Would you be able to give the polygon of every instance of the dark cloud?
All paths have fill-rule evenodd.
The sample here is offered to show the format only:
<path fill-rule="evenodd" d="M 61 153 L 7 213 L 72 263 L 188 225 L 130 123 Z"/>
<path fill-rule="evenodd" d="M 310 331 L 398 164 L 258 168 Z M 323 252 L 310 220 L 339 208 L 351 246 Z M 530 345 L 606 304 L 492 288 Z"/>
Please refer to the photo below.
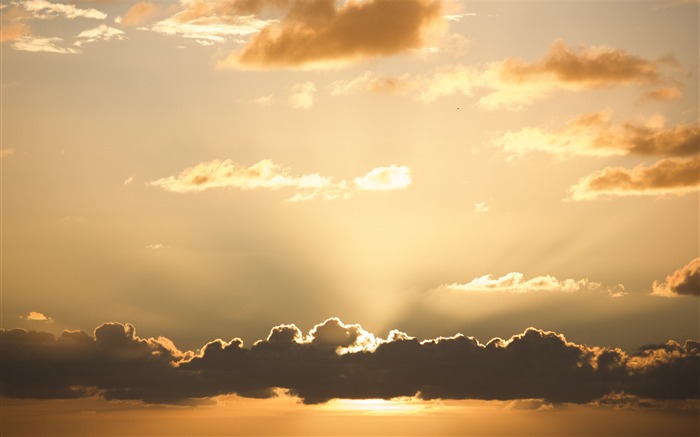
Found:
<path fill-rule="evenodd" d="M 652 294 L 660 296 L 670 297 L 685 296 L 700 296 L 700 258 L 695 258 L 686 265 L 667 276 L 665 282 L 654 281 L 653 286 L 653 290 Z"/>
<path fill-rule="evenodd" d="M 419 47 L 423 44 L 424 34 L 429 27 L 440 20 L 442 7 L 440 0 L 376 0 L 357 2 L 347 2 L 339 6 L 335 0 L 323 0 L 251 1 L 230 1 L 232 13 L 260 13 L 268 9 L 285 9 L 284 16 L 279 23 L 269 25 L 251 39 L 241 52 L 232 54 L 222 65 L 227 66 L 270 67 L 294 67 L 310 64 L 352 60 L 371 57 L 391 55 Z"/>
<path fill-rule="evenodd" d="M 314 327 L 305 337 L 295 325 L 281 325 L 273 328 L 268 337 L 245 349 L 240 339 L 211 341 L 196 354 L 180 352 L 168 339 L 139 338 L 130 324 L 107 323 L 97 328 L 92 337 L 82 332 L 67 331 L 58 337 L 45 333 L 15 329 L 1 331 L 2 359 L 2 391 L 4 396 L 27 398 L 71 398 L 98 394 L 107 399 L 135 400 L 150 403 L 189 403 L 224 394 L 264 398 L 271 397 L 279 387 L 298 397 L 305 403 L 320 403 L 336 398 L 355 399 L 413 396 L 428 399 L 541 400 L 545 403 L 587 403 L 621 394 L 651 399 L 696 399 L 700 397 L 700 343 L 690 340 L 684 345 L 675 342 L 645 347 L 630 355 L 618 349 L 591 347 L 569 342 L 561 335 L 532 328 L 507 340 L 495 339 L 485 344 L 464 335 L 421 341 L 395 330 L 386 340 L 377 338 L 357 325 L 347 325 L 334 317 Z"/>

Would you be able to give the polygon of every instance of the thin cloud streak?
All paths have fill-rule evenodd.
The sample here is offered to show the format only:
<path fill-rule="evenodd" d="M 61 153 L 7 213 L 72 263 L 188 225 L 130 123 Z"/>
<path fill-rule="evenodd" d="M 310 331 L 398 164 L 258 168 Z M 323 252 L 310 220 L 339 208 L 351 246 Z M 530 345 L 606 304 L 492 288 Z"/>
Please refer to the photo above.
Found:
<path fill-rule="evenodd" d="M 529 279 L 525 279 L 525 275 L 519 272 L 512 272 L 497 278 L 489 274 L 475 278 L 467 283 L 456 283 L 444 285 L 439 288 L 456 292 L 468 292 L 489 293 L 493 292 L 510 293 L 555 292 L 570 293 L 588 291 L 604 292 L 612 296 L 617 297 L 624 295 L 624 286 L 621 284 L 611 287 L 584 279 L 577 280 L 573 279 L 560 280 L 551 275 L 539 276 Z"/>
<path fill-rule="evenodd" d="M 199 192 L 214 188 L 238 188 L 243 190 L 264 189 L 270 190 L 291 189 L 296 193 L 287 200 L 294 202 L 308 200 L 318 197 L 328 200 L 347 198 L 353 195 L 354 191 L 388 191 L 408 188 L 411 182 L 409 167 L 392 165 L 388 167 L 379 167 L 372 170 L 362 177 L 356 178 L 354 190 L 348 181 L 336 181 L 331 177 L 327 177 L 316 173 L 297 176 L 290 174 L 289 169 L 282 167 L 270 160 L 263 160 L 248 167 L 242 166 L 230 160 L 214 160 L 209 162 L 203 162 L 184 170 L 177 176 L 172 176 L 151 181 L 148 185 L 162 188 L 168 191 L 180 193 Z"/>
<path fill-rule="evenodd" d="M 617 395 L 656 400 L 697 400 L 700 396 L 700 342 L 689 340 L 682 344 L 672 341 L 656 345 L 648 345 L 631 354 L 615 348 L 595 347 L 569 342 L 562 334 L 531 328 L 506 340 L 495 338 L 485 344 L 460 334 L 421 341 L 395 329 L 386 339 L 378 338 L 358 325 L 348 325 L 333 317 L 315 326 L 306 336 L 293 324 L 272 327 L 268 337 L 245 349 L 240 339 L 211 341 L 197 352 L 181 352 L 168 338 L 140 338 L 131 324 L 106 323 L 96 328 L 92 336 L 79 331 L 65 331 L 58 338 L 49 333 L 14 329 L 0 331 L 3 373 L 3 396 L 18 398 L 73 398 L 96 396 L 110 400 L 127 400 L 163 404 L 195 404 L 217 395 L 236 394 L 243 397 L 272 398 L 281 389 L 309 404 L 323 403 L 333 399 L 390 399 L 400 397 L 417 397 L 423 399 L 541 400 L 548 403 L 591 403 Z"/>

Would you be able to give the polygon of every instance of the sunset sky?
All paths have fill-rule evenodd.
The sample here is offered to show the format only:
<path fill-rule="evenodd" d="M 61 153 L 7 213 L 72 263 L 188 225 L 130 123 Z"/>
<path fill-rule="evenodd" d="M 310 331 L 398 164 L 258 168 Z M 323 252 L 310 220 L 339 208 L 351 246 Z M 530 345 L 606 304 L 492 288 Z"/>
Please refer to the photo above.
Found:
<path fill-rule="evenodd" d="M 699 1 L 357 0 L 194 0 L 139 2 L 128 0 L 1 0 L 2 330 L 2 435 L 697 435 L 700 431 L 700 7 Z"/>

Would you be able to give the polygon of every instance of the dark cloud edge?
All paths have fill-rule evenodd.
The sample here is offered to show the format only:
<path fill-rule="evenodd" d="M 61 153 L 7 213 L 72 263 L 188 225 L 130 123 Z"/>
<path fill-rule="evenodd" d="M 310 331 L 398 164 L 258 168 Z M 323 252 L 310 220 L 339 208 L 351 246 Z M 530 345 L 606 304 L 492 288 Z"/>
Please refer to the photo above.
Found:
<path fill-rule="evenodd" d="M 540 399 L 544 402 L 607 405 L 623 398 L 628 405 L 630 397 L 658 402 L 700 399 L 700 341 L 689 340 L 682 344 L 672 340 L 663 344 L 645 345 L 630 355 L 619 349 L 577 344 L 554 332 L 531 328 L 506 340 L 495 338 L 485 344 L 461 334 L 421 341 L 395 329 L 386 339 L 377 338 L 357 325 L 348 325 L 334 317 L 314 327 L 305 337 L 295 325 L 280 325 L 272 328 L 268 337 L 245 349 L 241 339 L 211 341 L 197 352 L 181 352 L 168 338 L 139 338 L 132 324 L 104 323 L 96 328 L 92 336 L 80 331 L 65 331 L 57 337 L 50 333 L 18 329 L 0 330 L 1 364 L 0 395 L 10 398 L 61 399 L 98 396 L 104 399 L 136 401 L 148 404 L 193 404 L 221 395 L 261 398 L 275 397 L 281 390 L 308 404 L 323 403 L 333 399 L 355 399 L 413 397 L 425 400 L 509 400 Z"/>

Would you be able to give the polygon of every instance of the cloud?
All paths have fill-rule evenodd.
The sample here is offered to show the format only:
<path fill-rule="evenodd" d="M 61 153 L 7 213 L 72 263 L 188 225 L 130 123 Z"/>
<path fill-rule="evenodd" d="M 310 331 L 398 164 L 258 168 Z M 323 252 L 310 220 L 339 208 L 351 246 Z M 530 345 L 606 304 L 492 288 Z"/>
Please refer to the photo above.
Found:
<path fill-rule="evenodd" d="M 310 82 L 306 82 L 302 83 L 296 84 L 290 89 L 289 103 L 292 108 L 297 109 L 309 109 L 313 104 L 314 96 L 316 92 L 316 86 Z"/>
<path fill-rule="evenodd" d="M 171 246 L 164 245 L 161 243 L 155 243 L 147 245 L 146 244 L 145 248 L 151 250 L 159 250 L 167 248 L 170 248 Z"/>
<path fill-rule="evenodd" d="M 142 26 L 150 22 L 159 14 L 160 10 L 155 4 L 148 2 L 139 2 L 131 6 L 121 18 L 121 24 L 134 27 L 137 26 Z"/>
<path fill-rule="evenodd" d="M 392 165 L 388 167 L 379 167 L 372 170 L 363 176 L 354 179 L 354 184 L 359 190 L 368 191 L 384 191 L 406 189 L 411 183 L 411 178 L 410 169 L 406 166 L 400 166 Z"/>
<path fill-rule="evenodd" d="M 601 284 L 584 279 L 577 280 L 571 279 L 560 280 L 553 276 L 548 275 L 535 277 L 527 280 L 522 273 L 516 272 L 512 272 L 495 279 L 491 274 L 475 278 L 468 283 L 461 284 L 455 283 L 441 286 L 441 288 L 459 292 L 494 292 L 517 293 L 542 292 L 563 292 L 568 293 L 584 291 L 600 291 L 608 293 L 615 297 L 625 294 L 623 285 L 619 284 L 613 287 L 605 287 Z"/>
<path fill-rule="evenodd" d="M 118 29 L 102 24 L 94 28 L 82 31 L 77 36 L 80 40 L 75 43 L 76 46 L 80 46 L 85 43 L 89 43 L 99 41 L 108 41 L 113 39 L 120 40 L 126 39 L 125 33 Z"/>
<path fill-rule="evenodd" d="M 368 72 L 352 80 L 338 81 L 331 85 L 331 95 L 344 95 L 360 91 L 375 92 L 386 92 L 410 97 L 421 102 L 431 102 L 441 97 L 458 94 L 469 96 L 476 90 L 483 90 L 487 93 L 478 100 L 479 106 L 491 110 L 504 108 L 514 110 L 522 109 L 558 90 L 578 91 L 619 86 L 655 86 L 663 83 L 666 79 L 663 74 L 665 67 L 677 67 L 677 63 L 671 58 L 651 60 L 633 55 L 623 50 L 606 47 L 581 47 L 577 50 L 571 49 L 562 39 L 557 39 L 550 45 L 549 49 L 540 59 L 529 63 L 519 58 L 508 58 L 502 61 L 473 66 L 453 65 L 440 67 L 431 73 L 418 75 L 405 75 L 398 77 L 382 77 Z M 673 91 L 657 91 L 661 94 L 670 95 Z"/>
<path fill-rule="evenodd" d="M 28 315 L 23 318 L 28 321 L 49 322 L 53 322 L 53 319 L 39 312 L 31 311 Z"/>
<path fill-rule="evenodd" d="M 686 265 L 667 276 L 665 282 L 655 281 L 652 286 L 653 290 L 652 294 L 656 296 L 670 297 L 689 296 L 700 296 L 700 258 L 695 258 Z"/>
<path fill-rule="evenodd" d="M 5 158 L 7 158 L 15 154 L 15 150 L 11 148 L 3 148 L 1 149 L 0 150 L 0 159 Z"/>
<path fill-rule="evenodd" d="M 573 186 L 569 189 L 570 195 L 566 200 L 578 201 L 595 199 L 601 197 L 682 195 L 693 191 L 697 191 L 700 187 L 700 154 L 690 158 L 668 158 L 660 160 L 650 166 L 639 165 L 631 169 L 620 167 L 608 167 L 582 178 Z"/>
<path fill-rule="evenodd" d="M 667 101 L 677 99 L 681 97 L 682 95 L 681 91 L 676 87 L 671 87 L 667 88 L 661 88 L 649 91 L 643 94 L 640 101 L 646 101 L 650 100 L 657 101 Z"/>
<path fill-rule="evenodd" d="M 124 186 L 131 184 L 134 180 L 136 176 L 137 175 L 133 174 L 124 180 L 123 185 L 126 185 Z"/>
<path fill-rule="evenodd" d="M 149 30 L 165 35 L 182 37 L 194 40 L 203 45 L 209 45 L 230 40 L 243 44 L 246 42 L 242 38 L 258 32 L 270 24 L 275 20 L 259 19 L 250 13 L 242 13 L 236 5 L 246 2 L 232 1 L 180 0 L 181 9 L 171 16 L 152 25 Z M 137 9 L 143 11 L 145 7 Z"/>
<path fill-rule="evenodd" d="M 267 10 L 284 11 L 281 21 L 269 24 L 251 39 L 242 50 L 233 53 L 219 66 L 237 68 L 265 68 L 296 67 L 329 64 L 367 58 L 392 55 L 421 47 L 424 43 L 425 35 L 433 26 L 441 22 L 441 2 L 437 0 L 380 0 L 350 1 L 340 4 L 332 0 L 305 1 L 301 0 L 232 1 L 232 8 L 238 13 L 257 13 Z"/>
<path fill-rule="evenodd" d="M 79 50 L 69 47 L 61 47 L 60 44 L 63 43 L 63 39 L 58 37 L 43 38 L 41 37 L 22 37 L 14 40 L 12 47 L 17 50 L 35 52 L 44 52 L 66 54 L 74 54 L 79 53 Z"/>
<path fill-rule="evenodd" d="M 31 15 L 22 8 L 16 5 L 6 6 L 0 15 L 0 42 L 16 40 L 17 39 L 31 35 L 31 30 L 25 22 L 31 18 Z"/>
<path fill-rule="evenodd" d="M 141 401 L 147 403 L 190 404 L 223 394 L 262 398 L 272 397 L 281 389 L 309 404 L 326 402 L 332 399 L 390 399 L 403 396 L 436 399 L 540 400 L 544 403 L 588 403 L 620 393 L 650 399 L 699 399 L 700 395 L 700 342 L 688 340 L 684 345 L 671 340 L 664 344 L 646 346 L 631 355 L 617 349 L 576 344 L 557 333 L 531 328 L 506 340 L 496 338 L 485 344 L 460 334 L 421 341 L 395 330 L 386 339 L 377 338 L 357 325 L 348 325 L 332 317 L 317 325 L 306 336 L 294 325 L 280 325 L 272 328 L 268 337 L 245 349 L 240 339 L 210 341 L 197 353 L 180 351 L 168 338 L 140 338 L 131 324 L 106 323 L 96 328 L 92 336 L 79 331 L 65 331 L 58 338 L 48 333 L 17 329 L 0 330 L 3 396 L 17 398 L 71 398 L 97 395 L 105 399 Z"/>
<path fill-rule="evenodd" d="M 485 203 L 487 202 L 478 202 L 474 204 L 474 212 L 483 213 L 489 212 L 490 211 L 490 207 Z"/>
<path fill-rule="evenodd" d="M 576 155 L 587 156 L 643 155 L 664 156 L 685 156 L 698 153 L 698 144 L 700 144 L 700 126 L 696 123 L 666 127 L 664 118 L 659 113 L 639 122 L 625 122 L 617 125 L 610 121 L 613 113 L 610 109 L 598 112 L 582 115 L 569 121 L 564 128 L 554 129 L 527 127 L 515 132 L 509 131 L 494 139 L 493 144 L 502 149 L 512 158 L 532 152 L 544 152 L 564 157 Z"/>
<path fill-rule="evenodd" d="M 288 169 L 282 167 L 269 160 L 263 160 L 248 167 L 244 167 L 230 160 L 214 160 L 209 162 L 203 162 L 184 170 L 176 177 L 172 176 L 151 181 L 148 185 L 179 193 L 196 192 L 214 188 L 238 188 L 243 190 L 262 189 L 272 190 L 289 189 L 296 191 L 288 201 L 299 201 L 308 200 L 318 197 L 329 200 L 352 196 L 351 184 L 343 180 L 336 182 L 330 177 L 322 176 L 316 173 L 297 176 L 291 175 Z M 404 166 L 391 165 L 390 167 L 379 167 L 372 170 L 363 177 L 355 179 L 356 190 L 389 190 L 405 188 L 410 184 L 410 170 Z"/>
<path fill-rule="evenodd" d="M 58 3 L 54 3 L 44 0 L 24 0 L 23 7 L 32 14 L 33 18 L 40 19 L 52 19 L 60 17 L 69 19 L 82 18 L 86 18 L 103 20 L 108 16 L 104 13 L 93 8 L 87 9 L 82 9 L 72 5 Z"/>

